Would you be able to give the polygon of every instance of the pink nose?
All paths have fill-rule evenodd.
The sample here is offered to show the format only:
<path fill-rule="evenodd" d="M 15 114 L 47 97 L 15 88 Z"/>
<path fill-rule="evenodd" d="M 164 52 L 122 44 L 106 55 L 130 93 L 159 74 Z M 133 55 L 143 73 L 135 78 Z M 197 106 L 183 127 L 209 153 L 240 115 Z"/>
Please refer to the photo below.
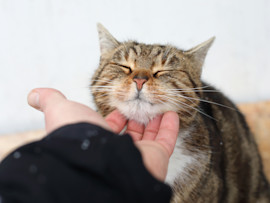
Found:
<path fill-rule="evenodd" d="M 148 81 L 146 79 L 134 78 L 133 80 L 137 85 L 137 89 L 140 90 L 142 89 L 144 83 Z"/>

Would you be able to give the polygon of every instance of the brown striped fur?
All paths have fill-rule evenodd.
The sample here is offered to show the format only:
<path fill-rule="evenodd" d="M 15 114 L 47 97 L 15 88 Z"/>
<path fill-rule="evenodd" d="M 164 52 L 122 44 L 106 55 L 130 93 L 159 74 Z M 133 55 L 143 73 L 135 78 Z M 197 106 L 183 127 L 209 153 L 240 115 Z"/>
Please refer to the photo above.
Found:
<path fill-rule="evenodd" d="M 179 149 L 184 157 L 179 163 L 179 173 L 170 183 L 174 192 L 172 202 L 185 202 L 189 203 L 198 202 L 243 202 L 247 203 L 262 202 L 270 202 L 270 192 L 269 185 L 263 173 L 262 164 L 256 144 L 243 116 L 229 99 L 214 88 L 200 80 L 201 72 L 205 57 L 214 39 L 213 38 L 187 51 L 181 50 L 173 46 L 156 44 L 150 45 L 131 41 L 119 43 L 102 25 L 98 25 L 101 53 L 100 64 L 93 77 L 91 85 L 91 90 L 99 112 L 105 116 L 117 107 L 128 119 L 133 119 L 145 124 L 156 115 L 168 111 L 178 112 L 181 125 L 179 140 Z M 136 84 L 135 78 L 139 78 L 143 85 L 141 91 Z M 181 165 L 185 158 L 186 165 Z"/>

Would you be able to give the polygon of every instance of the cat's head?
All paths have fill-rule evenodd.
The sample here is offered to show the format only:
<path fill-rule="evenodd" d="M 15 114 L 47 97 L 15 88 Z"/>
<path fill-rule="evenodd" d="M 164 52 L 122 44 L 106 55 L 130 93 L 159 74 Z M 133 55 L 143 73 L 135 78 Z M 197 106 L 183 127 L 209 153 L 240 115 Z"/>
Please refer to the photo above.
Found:
<path fill-rule="evenodd" d="M 132 119 L 145 124 L 157 115 L 169 111 L 174 111 L 178 113 L 183 124 L 191 121 L 197 112 L 200 94 L 201 81 L 200 79 L 202 66 L 208 50 L 215 38 L 213 38 L 187 51 L 181 50 L 169 45 L 160 45 L 156 44 L 152 45 L 140 43 L 134 41 L 120 42 L 115 39 L 101 24 L 98 24 L 98 29 L 101 55 L 99 68 L 96 71 L 92 79 L 91 88 L 94 98 L 96 104 L 100 113 L 105 116 L 116 108 L 129 119 Z"/>

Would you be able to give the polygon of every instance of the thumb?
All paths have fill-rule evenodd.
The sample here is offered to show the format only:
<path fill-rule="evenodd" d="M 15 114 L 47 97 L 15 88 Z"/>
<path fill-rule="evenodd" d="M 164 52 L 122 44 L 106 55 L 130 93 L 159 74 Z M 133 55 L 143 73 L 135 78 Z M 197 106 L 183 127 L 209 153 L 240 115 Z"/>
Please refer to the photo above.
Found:
<path fill-rule="evenodd" d="M 67 102 L 68 104 L 68 101 L 64 95 L 59 91 L 55 89 L 49 88 L 36 88 L 31 91 L 28 95 L 27 99 L 30 106 L 44 113 L 45 125 L 45 126 L 47 133 L 48 133 L 66 124 L 73 123 L 73 120 L 71 119 L 71 115 L 65 115 L 68 110 L 69 109 L 62 108 Z"/>
<path fill-rule="evenodd" d="M 59 91 L 55 89 L 49 88 L 35 88 L 37 89 L 33 89 L 28 95 L 28 99 L 27 97 L 28 103 L 28 104 L 34 108 L 43 112 L 47 109 L 52 105 L 59 102 L 67 100 L 66 99 L 66 97 Z"/>
<path fill-rule="evenodd" d="M 57 90 L 48 88 L 38 88 L 31 91 L 28 96 L 28 102 L 30 106 L 34 107 L 34 108 L 43 112 L 45 117 L 45 126 L 48 133 L 64 125 L 82 122 L 86 122 L 94 124 L 110 130 L 108 125 L 102 116 L 90 108 L 85 105 L 72 101 L 67 100 L 63 94 Z"/>

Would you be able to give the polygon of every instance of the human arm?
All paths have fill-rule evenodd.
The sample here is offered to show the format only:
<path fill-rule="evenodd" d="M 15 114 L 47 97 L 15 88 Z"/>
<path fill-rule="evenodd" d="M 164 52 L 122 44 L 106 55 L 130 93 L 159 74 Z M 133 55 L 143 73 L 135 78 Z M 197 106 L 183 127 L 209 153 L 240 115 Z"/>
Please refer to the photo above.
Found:
<path fill-rule="evenodd" d="M 134 147 L 132 139 L 128 136 L 119 136 L 109 131 L 110 127 L 116 132 L 120 129 L 120 126 L 125 124 L 125 119 L 118 116 L 116 111 L 108 117 L 106 122 L 93 111 L 80 104 L 66 100 L 61 93 L 45 89 L 51 96 L 45 94 L 40 92 L 40 96 L 39 101 L 42 106 L 34 106 L 45 113 L 46 129 L 49 134 L 45 139 L 25 146 L 17 150 L 11 154 L 1 163 L 0 170 L 0 195 L 11 202 L 15 202 L 16 197 L 20 202 L 82 202 L 96 202 L 142 202 L 150 202 L 150 199 L 156 202 L 166 202 L 170 196 L 170 191 L 169 187 L 152 177 L 144 167 L 143 162 L 147 166 L 144 155 L 143 161 L 138 150 Z M 134 140 L 135 136 L 132 125 L 127 128 Z M 145 152 L 149 152 L 149 146 L 143 146 L 140 143 L 136 146 L 142 146 L 141 152 L 145 149 Z M 166 147 L 159 146 L 163 152 L 166 154 Z M 154 136 L 150 139 L 158 139 Z"/>

